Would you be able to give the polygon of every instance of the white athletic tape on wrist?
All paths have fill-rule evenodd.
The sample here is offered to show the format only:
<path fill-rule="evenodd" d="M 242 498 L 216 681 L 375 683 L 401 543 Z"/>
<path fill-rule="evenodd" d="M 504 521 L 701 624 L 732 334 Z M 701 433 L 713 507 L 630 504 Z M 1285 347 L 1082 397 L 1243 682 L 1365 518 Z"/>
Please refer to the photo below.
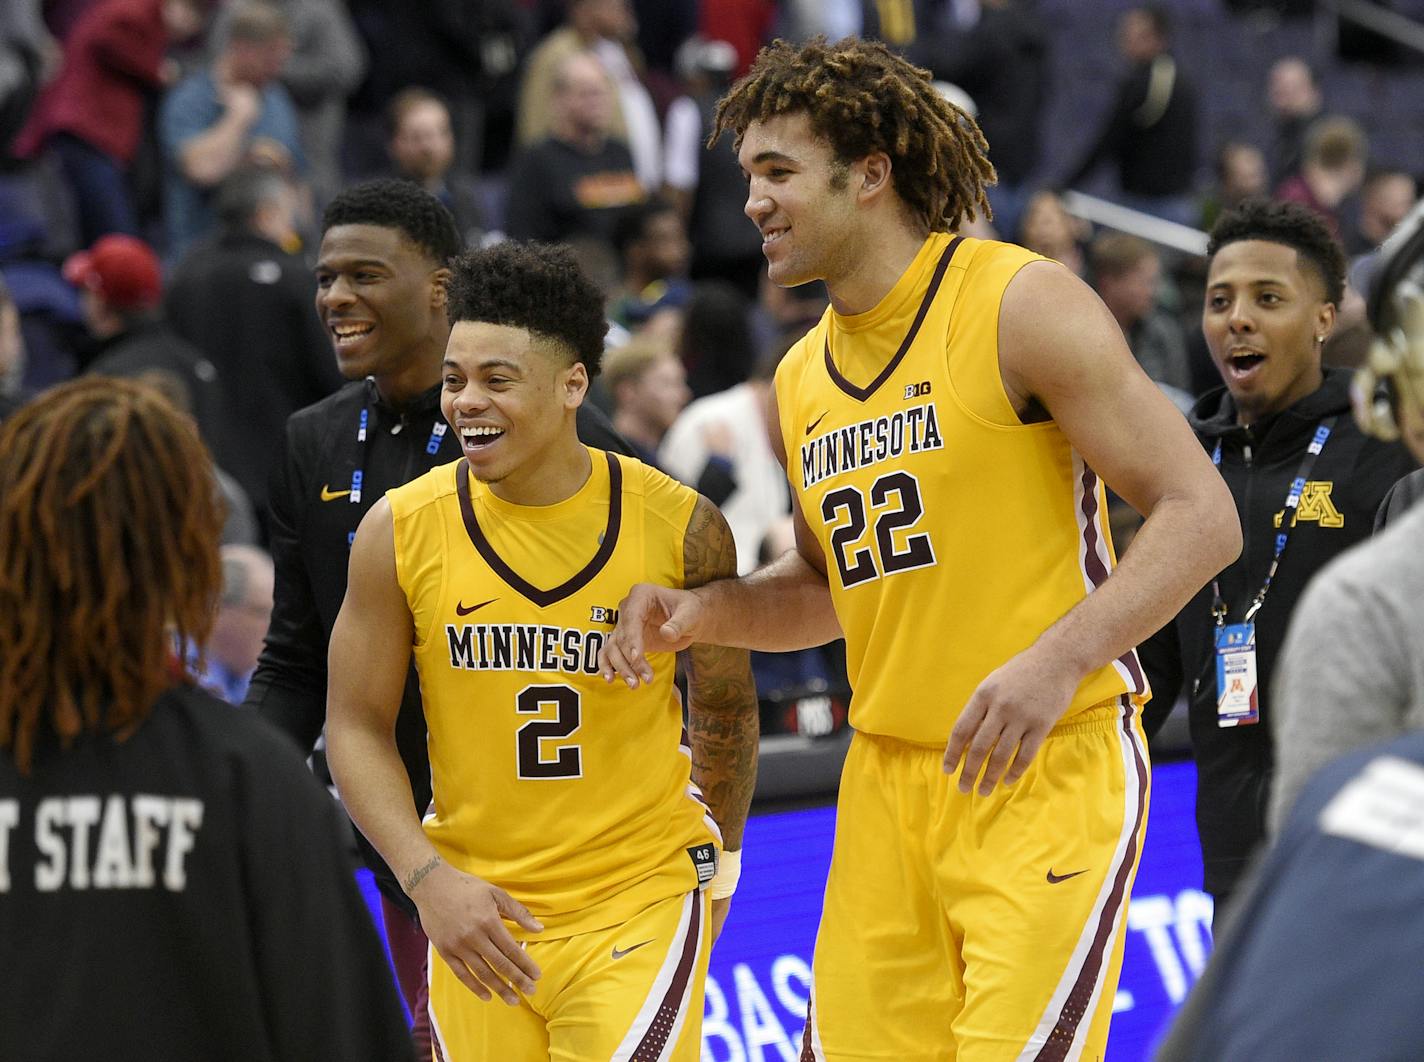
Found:
<path fill-rule="evenodd" d="M 720 852 L 717 872 L 708 884 L 707 891 L 710 898 L 716 900 L 730 898 L 734 893 L 738 885 L 741 871 L 741 850 Z"/>

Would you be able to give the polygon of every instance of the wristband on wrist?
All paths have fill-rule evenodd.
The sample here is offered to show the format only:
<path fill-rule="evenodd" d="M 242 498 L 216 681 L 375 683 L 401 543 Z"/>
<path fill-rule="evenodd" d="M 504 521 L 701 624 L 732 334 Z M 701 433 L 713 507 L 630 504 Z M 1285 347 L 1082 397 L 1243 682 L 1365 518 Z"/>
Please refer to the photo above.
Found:
<path fill-rule="evenodd" d="M 713 900 L 730 898 L 736 890 L 741 872 L 741 849 L 733 851 L 722 851 L 719 856 L 717 872 L 707 885 L 708 896 Z"/>

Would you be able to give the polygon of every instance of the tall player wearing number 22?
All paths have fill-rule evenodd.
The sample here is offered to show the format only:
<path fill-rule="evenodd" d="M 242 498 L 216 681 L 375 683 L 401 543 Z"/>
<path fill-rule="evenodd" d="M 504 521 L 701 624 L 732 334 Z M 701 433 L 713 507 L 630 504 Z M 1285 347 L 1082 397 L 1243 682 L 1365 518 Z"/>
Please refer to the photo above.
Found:
<path fill-rule="evenodd" d="M 430 939 L 430 1018 L 440 1055 L 456 1059 L 698 1059 L 707 955 L 735 883 L 730 863 L 717 873 L 721 850 L 738 851 L 754 779 L 758 711 L 746 651 L 694 644 L 688 653 L 689 713 L 685 730 L 668 655 L 660 682 L 617 693 L 599 679 L 597 657 L 628 587 L 646 579 L 690 588 L 735 573 L 735 549 L 726 523 L 710 503 L 650 467 L 580 444 L 574 415 L 601 360 L 605 324 L 601 297 L 564 251 L 517 243 L 465 254 L 454 266 L 448 305 L 452 328 L 444 365 L 442 412 L 463 441 L 465 456 L 389 493 L 362 521 L 352 551 L 349 588 L 331 640 L 327 735 L 331 768 L 353 819 L 400 876 Z M 423 825 L 416 816 L 391 733 L 412 651 L 420 677 L 429 733 L 434 799 Z"/>

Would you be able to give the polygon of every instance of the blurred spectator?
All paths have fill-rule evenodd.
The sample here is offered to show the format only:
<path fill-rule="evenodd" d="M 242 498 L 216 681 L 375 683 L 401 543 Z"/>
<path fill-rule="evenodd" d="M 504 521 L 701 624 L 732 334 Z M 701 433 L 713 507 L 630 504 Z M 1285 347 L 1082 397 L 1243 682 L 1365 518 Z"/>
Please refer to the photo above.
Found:
<path fill-rule="evenodd" d="M 782 341 L 771 357 L 764 359 L 751 379 L 722 392 L 697 399 L 687 406 L 673 423 L 659 449 L 661 465 L 669 474 L 696 488 L 721 508 L 736 542 L 739 574 L 747 574 L 758 566 L 761 545 L 775 523 L 791 511 L 786 476 L 772 448 L 770 433 L 780 429 L 769 418 L 769 403 L 776 364 L 793 341 Z M 722 467 L 729 488 L 719 500 L 704 489 L 710 465 Z"/>
<path fill-rule="evenodd" d="M 646 463 L 658 467 L 658 449 L 671 426 L 692 397 L 686 385 L 686 375 L 682 363 L 670 349 L 651 340 L 637 340 L 606 355 L 603 372 L 614 407 L 612 420 L 615 430 L 632 445 L 637 456 Z"/>
<path fill-rule="evenodd" d="M 132 377 L 158 370 L 181 383 L 198 426 L 220 465 L 225 465 L 230 452 L 227 422 L 222 414 L 222 394 L 218 373 L 210 358 L 176 333 L 159 312 L 162 294 L 158 259 L 151 247 L 132 237 L 114 234 L 100 238 L 89 250 L 76 253 L 63 264 L 64 278 L 79 290 L 83 318 L 93 343 L 84 371 L 105 376 Z"/>
<path fill-rule="evenodd" d="M 1269 169 L 1272 188 L 1299 174 L 1304 159 L 1304 148 L 1308 129 L 1322 115 L 1323 101 L 1312 69 L 1300 57 L 1288 56 L 1273 63 L 1268 76 L 1267 99 L 1274 126 L 1274 130 Z"/>
<path fill-rule="evenodd" d="M 41 85 L 53 72 L 53 66 L 59 62 L 59 48 L 50 36 L 41 17 L 41 0 L 13 0 L 0 6 L 0 172 L 12 162 L 12 142 L 29 117 L 35 97 Z"/>
<path fill-rule="evenodd" d="M 712 128 L 716 104 L 729 86 L 738 61 L 735 49 L 727 42 L 699 37 L 688 40 L 678 53 L 678 70 L 688 92 L 670 103 L 665 127 L 665 193 L 677 204 L 688 226 L 692 244 L 691 275 L 697 280 L 718 279 L 737 285 L 749 298 L 756 298 L 758 279 L 764 264 L 759 231 L 745 219 L 746 183 L 730 136 L 708 147 L 705 142 Z"/>
<path fill-rule="evenodd" d="M 1131 67 L 1120 84 L 1111 110 L 1098 136 L 1062 184 L 1071 187 L 1080 183 L 1107 160 L 1116 161 L 1121 198 L 1129 206 L 1188 226 L 1197 220 L 1190 200 L 1197 163 L 1197 102 L 1195 89 L 1168 50 L 1170 27 L 1168 11 L 1157 3 L 1130 8 L 1119 18 L 1117 39 L 1119 50 Z"/>
<path fill-rule="evenodd" d="M 698 31 L 700 0 L 632 0 L 636 29 L 636 44 L 645 63 L 644 78 L 659 114 L 679 92 L 680 87 L 674 73 L 678 49 Z"/>
<path fill-rule="evenodd" d="M 160 110 L 159 136 L 165 158 L 165 200 L 169 260 L 177 260 L 190 244 L 213 230 L 216 221 L 212 207 L 213 190 L 244 162 L 264 162 L 293 176 L 305 171 L 297 114 L 290 96 L 277 79 L 291 52 L 290 29 L 281 9 L 263 0 L 236 0 L 228 20 L 226 42 L 210 66 L 185 78 L 165 99 Z"/>
<path fill-rule="evenodd" d="M 241 705 L 262 648 L 272 609 L 274 593 L 274 572 L 272 559 L 265 551 L 251 546 L 226 545 L 221 548 L 222 587 L 210 635 L 203 646 L 204 667 L 197 677 L 200 684 L 231 705 Z"/>
<path fill-rule="evenodd" d="M 1135 236 L 1109 232 L 1097 238 L 1090 248 L 1089 257 L 1093 286 L 1121 328 L 1135 359 L 1155 382 L 1190 395 L 1191 377 L 1185 340 L 1177 320 L 1157 307 L 1161 281 L 1161 259 L 1151 244 Z"/>
<path fill-rule="evenodd" d="M 343 185 L 340 157 L 346 118 L 346 98 L 362 81 L 368 60 L 345 3 L 338 0 L 273 0 L 282 10 L 288 22 L 292 48 L 279 76 L 297 110 L 301 145 L 309 167 L 311 185 L 319 203 L 327 202 Z M 219 15 L 213 36 L 218 49 L 223 49 L 231 5 Z"/>
<path fill-rule="evenodd" d="M 1174 620 L 1138 649 L 1153 695 L 1142 715 L 1149 736 L 1159 728 L 1184 686 L 1198 775 L 1197 820 L 1204 861 L 1204 889 L 1214 897 L 1219 918 L 1262 838 L 1273 769 L 1273 702 L 1266 684 L 1274 673 L 1286 628 L 1307 583 L 1326 563 L 1369 535 L 1381 498 L 1413 464 L 1401 447 L 1364 436 L 1351 416 L 1350 373 L 1321 368 L 1321 346 L 1334 325 L 1344 289 L 1344 254 L 1318 215 L 1296 204 L 1252 200 L 1222 217 L 1213 231 L 1202 329 L 1226 388 L 1203 396 L 1189 420 L 1236 499 L 1245 541 L 1241 556 L 1189 602 Z"/>
<path fill-rule="evenodd" d="M 549 136 L 523 149 L 511 166 L 505 228 L 510 238 L 565 242 L 574 236 L 594 236 L 609 242 L 620 210 L 645 198 L 626 144 L 610 136 L 614 100 L 613 89 L 602 63 L 590 52 L 575 52 L 564 59 L 553 82 L 553 124 Z"/>
<path fill-rule="evenodd" d="M 1023 212 L 1017 241 L 1029 250 L 1059 262 L 1079 277 L 1087 277 L 1087 266 L 1083 246 L 1089 227 L 1087 223 L 1070 215 L 1065 208 L 1061 198 L 1052 190 L 1041 190 L 1030 197 Z"/>
<path fill-rule="evenodd" d="M 176 66 L 164 59 L 169 45 L 193 37 L 202 29 L 206 8 L 205 0 L 101 0 L 84 13 L 65 43 L 63 64 L 57 76 L 41 91 L 29 119 L 14 144 L 17 155 L 31 158 L 47 147 L 56 154 L 73 193 L 80 224 L 80 237 L 86 246 L 109 232 L 138 236 L 138 220 L 125 177 L 143 136 L 147 95 L 176 77 Z"/>
<path fill-rule="evenodd" d="M 235 171 L 220 185 L 215 202 L 220 232 L 194 245 L 173 271 L 165 301 L 167 316 L 174 330 L 212 361 L 223 383 L 221 394 L 226 421 L 242 432 L 243 445 L 224 455 L 223 466 L 238 479 L 255 507 L 266 532 L 269 478 L 280 458 L 284 426 L 289 415 L 335 391 L 342 383 L 326 334 L 312 306 L 313 280 L 304 260 L 284 249 L 292 246 L 296 194 L 285 177 L 267 168 L 249 167 Z"/>
<path fill-rule="evenodd" d="M 1232 141 L 1225 144 L 1217 153 L 1215 174 L 1216 184 L 1204 201 L 1201 213 L 1201 226 L 1208 232 L 1222 212 L 1234 209 L 1246 200 L 1268 195 L 1270 188 L 1264 154 L 1254 145 L 1240 141 Z"/>
<path fill-rule="evenodd" d="M 152 390 L 127 381 L 67 382 L 0 427 L 0 613 L 0 806 L 6 813 L 0 912 L 1 1057 L 11 1062 L 51 1059 L 341 1059 L 345 1062 L 400 1062 L 411 1057 L 410 1042 L 385 959 L 353 876 L 349 830 L 298 754 L 257 719 L 230 711 L 194 684 L 180 649 L 206 639 L 221 582 L 211 465 L 190 423 Z M 69 1001 L 85 1000 L 85 1021 L 72 1021 Z"/>
<path fill-rule="evenodd" d="M 0 422 L 17 409 L 27 397 L 23 385 L 25 358 L 25 348 L 18 310 L 5 282 L 0 278 Z"/>
<path fill-rule="evenodd" d="M 475 182 L 463 174 L 454 171 L 455 144 L 448 107 L 441 97 L 427 89 L 412 87 L 398 92 L 387 107 L 387 149 L 394 176 L 414 181 L 439 200 L 450 210 L 467 245 L 478 246 L 486 228 L 479 190 Z"/>
<path fill-rule="evenodd" d="M 1414 206 L 1418 195 L 1415 179 L 1408 173 L 1396 169 L 1380 168 L 1367 175 L 1361 188 L 1359 217 L 1356 224 L 1350 227 L 1345 239 L 1346 251 L 1353 256 L 1361 255 L 1378 248 L 1403 220 Z"/>
<path fill-rule="evenodd" d="M 708 40 L 723 40 L 733 45 L 737 55 L 736 77 L 745 74 L 760 48 L 772 38 L 772 29 L 780 7 L 790 8 L 804 6 L 830 14 L 835 7 L 843 6 L 821 0 L 798 0 L 782 5 L 773 0 L 702 0 L 699 33 Z M 809 36 L 822 31 L 833 41 L 860 31 L 860 3 L 854 2 L 847 6 L 855 7 L 853 27 L 823 26 L 802 35 Z"/>
<path fill-rule="evenodd" d="M 1147 4 L 1127 10 L 1118 21 L 1118 49 L 1129 65 L 1101 131 L 1062 184 L 1076 186 L 1110 158 L 1118 164 L 1118 184 L 1124 204 L 1188 226 L 1195 220 L 1189 198 L 1196 172 L 1196 91 L 1168 49 L 1171 21 L 1162 4 Z"/>
<path fill-rule="evenodd" d="M 686 276 L 690 249 L 682 220 L 675 207 L 662 199 L 652 199 L 627 208 L 614 227 L 613 244 L 621 265 L 620 291 L 610 307 L 609 317 L 624 328 L 636 330 L 661 310 L 683 308 L 692 296 L 692 287 Z"/>
<path fill-rule="evenodd" d="M 1032 0 L 979 0 L 979 17 L 968 28 L 938 32 L 919 38 L 907 57 L 930 69 L 936 78 L 953 83 L 973 98 L 977 111 L 975 116 L 989 146 L 989 156 L 997 171 L 998 182 L 987 190 L 997 230 L 1008 235 L 1017 232 L 1030 187 L 1028 182 L 1039 166 L 1043 140 L 1041 126 L 1049 88 L 1048 38 Z"/>
<path fill-rule="evenodd" d="M 566 60 L 582 51 L 594 53 L 612 82 L 613 90 L 604 134 L 627 143 L 639 181 L 647 189 L 657 189 L 662 182 L 661 137 L 657 114 L 647 89 L 641 84 L 629 54 L 637 26 L 629 0 L 567 0 L 565 24 L 548 35 L 530 54 L 521 85 L 518 109 L 517 142 L 524 147 L 535 145 L 548 135 L 558 135 L 561 87 Z"/>
<path fill-rule="evenodd" d="M 685 311 L 676 349 L 687 373 L 687 382 L 695 398 L 728 390 L 748 378 L 756 364 L 757 348 L 752 319 L 753 304 L 740 290 L 725 282 L 707 281 L 696 284 Z M 797 293 L 805 294 L 803 289 L 786 289 L 767 285 L 794 307 Z M 773 335 L 796 328 L 773 325 Z"/>
<path fill-rule="evenodd" d="M 1363 130 L 1353 119 L 1333 116 L 1315 122 L 1308 131 L 1299 175 L 1286 179 L 1276 190 L 1276 198 L 1306 206 L 1324 218 L 1331 234 L 1339 238 L 1341 231 L 1340 209 L 1345 200 L 1359 190 L 1364 177 L 1369 145 Z"/>

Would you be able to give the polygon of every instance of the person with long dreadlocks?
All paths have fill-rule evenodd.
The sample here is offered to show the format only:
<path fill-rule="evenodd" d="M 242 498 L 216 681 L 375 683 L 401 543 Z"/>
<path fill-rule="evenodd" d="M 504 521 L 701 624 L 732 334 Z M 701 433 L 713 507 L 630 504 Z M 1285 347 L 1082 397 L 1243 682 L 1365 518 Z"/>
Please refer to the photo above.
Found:
<path fill-rule="evenodd" d="M 697 642 L 771 650 L 801 649 L 846 636 L 855 732 L 841 782 L 834 852 L 815 955 L 802 1059 L 1102 1059 L 1122 955 L 1126 903 L 1139 857 L 1148 801 L 1147 751 L 1138 716 L 1148 691 L 1133 650 L 1241 549 L 1231 498 L 1181 417 L 1135 363 L 1106 307 L 1066 268 L 1015 246 L 955 234 L 982 210 L 994 175 L 986 143 L 970 117 L 936 95 L 929 76 L 876 43 L 816 40 L 800 47 L 775 42 L 719 104 L 714 135 L 733 132 L 749 188 L 745 211 L 760 230 L 771 280 L 784 287 L 824 279 L 832 302 L 819 324 L 780 362 L 775 387 L 777 438 L 795 499 L 796 548 L 757 573 L 684 592 L 643 584 L 630 591 L 600 662 L 606 680 L 650 681 L 649 655 Z M 1105 483 L 1148 518 L 1117 570 L 1106 519 Z"/>
<path fill-rule="evenodd" d="M 284 737 L 197 688 L 185 662 L 208 633 L 221 583 L 218 544 L 222 522 L 211 462 L 192 421 L 145 384 L 85 377 L 35 399 L 0 426 L 0 822 L 0 1057 L 10 1062 L 58 1058 L 396 1061 L 411 1058 L 411 1043 L 376 932 L 357 891 L 334 804 Z"/>

